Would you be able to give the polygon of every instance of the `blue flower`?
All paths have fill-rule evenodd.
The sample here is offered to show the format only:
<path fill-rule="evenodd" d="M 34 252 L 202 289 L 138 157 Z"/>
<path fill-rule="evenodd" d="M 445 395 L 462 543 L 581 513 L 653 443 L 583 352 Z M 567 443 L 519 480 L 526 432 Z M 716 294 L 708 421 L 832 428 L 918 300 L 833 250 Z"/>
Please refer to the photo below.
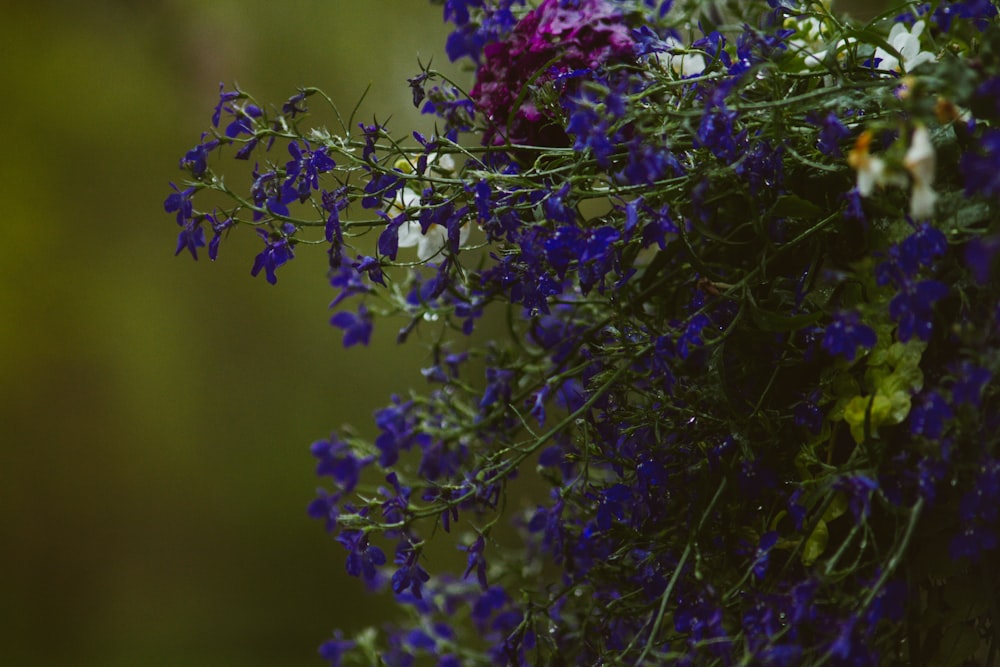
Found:
<path fill-rule="evenodd" d="M 898 323 L 897 335 L 900 341 L 905 342 L 909 340 L 915 335 L 923 341 L 929 340 L 932 330 L 933 308 L 934 303 L 948 295 L 949 289 L 947 285 L 941 282 L 933 280 L 926 280 L 916 283 L 909 283 L 903 286 L 899 293 L 890 301 L 889 310 L 890 317 Z"/>
<path fill-rule="evenodd" d="M 870 512 L 870 502 L 872 493 L 878 489 L 877 482 L 861 474 L 854 474 L 841 477 L 833 484 L 833 488 L 847 495 L 849 509 L 856 522 L 866 519 Z"/>
<path fill-rule="evenodd" d="M 199 179 L 204 175 L 207 170 L 207 159 L 210 152 L 220 145 L 220 142 L 216 139 L 204 141 L 206 135 L 202 134 L 202 143 L 201 143 L 187 152 L 184 157 L 180 160 L 180 168 L 189 170 L 194 178 Z"/>
<path fill-rule="evenodd" d="M 487 564 L 484 553 L 485 547 L 485 539 L 483 535 L 479 535 L 472 545 L 460 548 L 468 553 L 467 562 L 467 566 L 463 574 L 463 578 L 467 578 L 470 573 L 475 570 L 478 583 L 483 591 L 488 591 L 488 585 L 486 573 L 487 569 Z"/>
<path fill-rule="evenodd" d="M 510 403 L 511 397 L 511 382 L 515 376 L 514 372 L 510 370 L 491 367 L 486 369 L 487 386 L 480 401 L 479 406 L 482 409 L 489 407 L 499 400 L 504 408 Z"/>
<path fill-rule="evenodd" d="M 987 128 L 977 140 L 975 148 L 963 154 L 959 166 L 965 185 L 965 192 L 969 195 L 979 194 L 986 197 L 1000 197 L 1000 128 Z"/>
<path fill-rule="evenodd" d="M 933 14 L 933 19 L 941 30 L 946 33 L 951 30 L 951 23 L 955 18 L 964 19 L 972 19 L 972 23 L 981 31 L 986 29 L 997 15 L 997 7 L 989 0 L 945 0 L 938 5 Z"/>
<path fill-rule="evenodd" d="M 310 449 L 313 456 L 318 459 L 316 470 L 317 476 L 328 476 L 333 478 L 337 483 L 341 491 L 345 493 L 353 490 L 359 482 L 362 470 L 374 460 L 373 456 L 358 457 L 350 445 L 337 437 L 332 437 L 327 440 L 320 440 L 313 443 Z"/>
<path fill-rule="evenodd" d="M 346 564 L 346 569 L 349 575 L 362 578 L 369 585 L 373 585 L 377 582 L 378 574 L 378 568 L 386 564 L 387 560 L 383 551 L 379 548 L 370 544 L 367 534 L 358 530 L 344 530 L 336 538 L 349 552 Z"/>
<path fill-rule="evenodd" d="M 204 232 L 200 224 L 191 220 L 181 231 L 178 236 L 177 246 L 175 252 L 175 256 L 179 254 L 186 248 L 195 260 L 197 260 L 197 247 L 205 247 L 205 241 Z"/>
<path fill-rule="evenodd" d="M 967 244 L 964 255 L 965 262 L 971 272 L 976 283 L 980 285 L 986 285 L 989 281 L 998 251 L 1000 251 L 1000 236 L 974 238 Z"/>
<path fill-rule="evenodd" d="M 777 531 L 768 531 L 762 535 L 759 541 L 755 556 L 755 560 L 752 568 L 754 574 L 757 579 L 763 579 L 767 570 L 770 552 L 777 542 L 779 535 Z"/>
<path fill-rule="evenodd" d="M 393 575 L 391 579 L 391 587 L 394 593 L 399 594 L 409 590 L 417 600 L 422 599 L 422 586 L 430 580 L 430 576 L 418 562 L 420 551 L 412 548 L 407 541 L 402 541 L 396 549 L 395 563 L 400 566 Z"/>
<path fill-rule="evenodd" d="M 347 348 L 359 343 L 368 345 L 373 328 L 373 318 L 362 303 L 356 315 L 348 311 L 340 311 L 333 316 L 330 321 L 332 325 L 344 330 L 343 346 Z"/>
<path fill-rule="evenodd" d="M 952 368 L 955 375 L 955 381 L 952 387 L 952 396 L 955 404 L 968 404 L 978 409 L 981 405 L 981 397 L 983 389 L 992 377 L 992 373 L 987 369 L 965 360 Z"/>
<path fill-rule="evenodd" d="M 938 439 L 943 433 L 947 422 L 953 418 L 954 414 L 950 406 L 938 392 L 931 390 L 921 394 L 909 415 L 909 420 L 911 433 L 923 436 L 932 440 Z"/>
<path fill-rule="evenodd" d="M 242 134 L 247 134 L 253 136 L 255 132 L 254 124 L 257 119 L 263 116 L 263 111 L 251 102 L 241 107 L 236 107 L 228 109 L 233 115 L 234 119 L 226 128 L 224 132 L 226 136 L 231 139 L 235 139 Z"/>
<path fill-rule="evenodd" d="M 410 401 L 403 402 L 394 394 L 391 406 L 381 409 L 375 413 L 375 424 L 382 431 L 375 441 L 375 445 L 380 451 L 379 465 L 385 468 L 392 466 L 398 459 L 401 451 L 411 449 L 415 443 L 423 446 L 429 443 L 431 438 L 428 434 L 419 432 L 419 417 L 414 410 L 414 403 Z"/>
<path fill-rule="evenodd" d="M 995 550 L 1000 544 L 1000 532 L 997 522 L 1000 517 L 1000 459 L 988 458 L 981 463 L 971 488 L 961 499 L 959 507 L 959 517 L 962 521 L 960 531 L 952 539 L 949 545 L 949 553 L 953 559 L 967 558 L 977 562 L 985 552 Z"/>
<path fill-rule="evenodd" d="M 808 113 L 805 119 L 812 124 L 821 127 L 817 145 L 818 150 L 825 155 L 835 158 L 842 157 L 841 143 L 850 136 L 850 132 L 833 111 L 823 116 L 816 111 Z"/>
<path fill-rule="evenodd" d="M 343 632 L 337 629 L 334 634 L 335 638 L 327 641 L 319 647 L 319 654 L 323 659 L 328 661 L 331 667 L 340 667 L 342 658 L 345 655 L 356 646 L 356 642 L 352 640 L 347 640 L 343 639 Z"/>
<path fill-rule="evenodd" d="M 176 218 L 178 225 L 183 226 L 187 225 L 193 216 L 193 205 L 192 198 L 196 190 L 193 186 L 181 191 L 172 183 L 169 185 L 175 190 L 164 200 L 164 210 L 168 213 L 177 212 Z"/>
<path fill-rule="evenodd" d="M 294 190 L 298 195 L 300 201 L 304 202 L 313 190 L 319 190 L 319 175 L 335 168 L 337 163 L 327 155 L 327 148 L 323 146 L 314 151 L 302 150 L 297 141 L 291 141 L 288 145 L 288 150 L 292 158 L 285 166 L 286 180 L 282 187 Z"/>
<path fill-rule="evenodd" d="M 291 223 L 287 223 L 282 226 L 282 233 L 272 235 L 265 230 L 259 228 L 255 230 L 265 243 L 265 248 L 256 257 L 251 272 L 251 276 L 256 276 L 263 268 L 268 282 L 273 285 L 277 282 L 275 270 L 294 257 L 290 235 L 295 233 L 296 229 Z"/>
<path fill-rule="evenodd" d="M 822 347 L 830 354 L 834 356 L 840 355 L 849 361 L 853 361 L 858 347 L 871 348 L 877 343 L 877 337 L 873 329 L 861 323 L 858 313 L 853 311 L 838 313 L 831 324 L 827 326 L 822 342 Z"/>
<path fill-rule="evenodd" d="M 220 122 L 222 110 L 233 113 L 232 106 L 225 106 L 233 100 L 243 97 L 243 93 L 236 91 L 225 91 L 225 84 L 220 81 L 219 88 L 220 92 L 219 101 L 215 108 L 211 119 L 213 127 L 217 128 Z"/>

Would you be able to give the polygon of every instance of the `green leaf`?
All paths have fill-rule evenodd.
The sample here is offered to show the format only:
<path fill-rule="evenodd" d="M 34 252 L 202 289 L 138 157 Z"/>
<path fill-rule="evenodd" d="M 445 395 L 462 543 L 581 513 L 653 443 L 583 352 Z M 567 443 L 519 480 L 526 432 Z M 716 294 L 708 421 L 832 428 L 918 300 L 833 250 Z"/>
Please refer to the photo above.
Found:
<path fill-rule="evenodd" d="M 815 323 L 823 317 L 823 313 L 819 312 L 794 315 L 784 315 L 776 312 L 763 310 L 758 308 L 750 308 L 750 314 L 752 319 L 759 328 L 765 331 L 774 332 L 794 331 Z"/>
<path fill-rule="evenodd" d="M 778 198 L 771 210 L 770 215 L 776 218 L 799 218 L 812 219 L 821 217 L 824 213 L 824 210 L 815 204 L 807 200 L 795 195 L 784 195 Z"/>
<path fill-rule="evenodd" d="M 985 614 L 989 609 L 991 598 L 991 592 L 988 587 L 984 587 L 980 579 L 969 576 L 952 577 L 943 588 L 943 595 L 946 603 L 952 608 L 955 620 L 973 618 Z"/>
<path fill-rule="evenodd" d="M 940 642 L 938 650 L 932 659 L 930 664 L 939 667 L 952 667 L 961 664 L 973 656 L 980 644 L 980 640 L 975 629 L 968 625 L 953 625 L 946 628 Z"/>
<path fill-rule="evenodd" d="M 804 566 L 808 567 L 812 565 L 826 549 L 829 537 L 829 531 L 826 522 L 820 519 L 812 533 L 806 540 L 804 544 L 801 556 L 801 561 Z"/>

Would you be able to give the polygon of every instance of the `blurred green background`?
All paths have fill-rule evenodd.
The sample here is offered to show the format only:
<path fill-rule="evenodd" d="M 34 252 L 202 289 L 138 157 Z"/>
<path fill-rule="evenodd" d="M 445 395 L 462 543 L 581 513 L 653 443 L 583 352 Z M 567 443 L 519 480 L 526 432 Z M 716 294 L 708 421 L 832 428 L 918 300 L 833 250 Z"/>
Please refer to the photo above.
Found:
<path fill-rule="evenodd" d="M 392 128 L 430 130 L 431 122 L 414 111 L 406 78 L 418 72 L 417 57 L 457 73 L 445 56 L 441 8 L 422 0 L 148 0 L 142 1 L 4 3 L 0 30 L 0 114 L 4 156 L 0 160 L 0 437 L 3 455 L 0 499 L 0 665 L 286 666 L 322 664 L 315 651 L 336 626 L 355 630 L 380 618 L 361 587 L 343 573 L 343 549 L 304 513 L 317 485 L 308 445 L 349 421 L 370 433 L 370 414 L 394 392 L 422 385 L 420 347 L 395 348 L 393 324 L 377 329 L 372 348 L 342 351 L 340 331 L 329 326 L 327 307 L 335 292 L 325 283 L 326 253 L 305 247 L 280 272 L 276 288 L 248 274 L 260 240 L 245 231 L 232 236 L 215 263 L 173 255 L 178 227 L 162 208 L 169 181 L 183 179 L 177 161 L 208 126 L 220 82 L 237 83 L 263 103 L 282 103 L 301 85 L 319 85 L 348 112 L 370 83 L 372 87 L 359 120 L 393 115 Z"/>
<path fill-rule="evenodd" d="M 339 331 L 327 325 L 326 253 L 302 248 L 295 261 L 280 269 L 276 288 L 248 274 L 260 240 L 241 232 L 224 244 L 217 263 L 173 255 L 178 227 L 161 208 L 170 181 L 182 178 L 176 162 L 207 127 L 220 82 L 237 83 L 263 103 L 281 103 L 300 85 L 319 85 L 346 110 L 373 84 L 360 118 L 393 116 L 391 128 L 431 128 L 413 109 L 405 79 L 417 72 L 417 56 L 455 74 L 443 53 L 442 11 L 423 0 L 175 0 L 5 3 L 0 29 L 0 132 L 4 150 L 0 165 L 0 426 L 2 478 L 0 485 L 0 664 L 18 666 L 288 666 L 321 664 L 315 649 L 337 626 L 351 631 L 380 620 L 377 605 L 343 570 L 343 550 L 304 514 L 317 483 L 307 446 L 347 421 L 371 434 L 370 414 L 393 392 L 422 384 L 417 368 L 425 364 L 418 347 L 395 348 L 393 326 L 378 328 L 371 348 L 342 351 Z"/>

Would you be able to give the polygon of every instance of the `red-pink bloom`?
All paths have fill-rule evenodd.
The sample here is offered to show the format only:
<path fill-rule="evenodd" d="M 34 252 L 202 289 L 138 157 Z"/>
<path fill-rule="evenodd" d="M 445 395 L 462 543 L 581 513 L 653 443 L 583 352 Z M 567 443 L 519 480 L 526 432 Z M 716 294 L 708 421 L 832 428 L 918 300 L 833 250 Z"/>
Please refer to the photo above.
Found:
<path fill-rule="evenodd" d="M 539 7 L 528 14 L 517 24 L 507 39 L 487 45 L 484 50 L 485 60 L 477 73 L 477 81 L 470 94 L 478 111 L 484 114 L 490 124 L 482 141 L 487 144 L 565 145 L 567 138 L 561 126 L 554 124 L 537 107 L 529 94 L 517 105 L 522 89 L 530 82 L 537 84 L 552 80 L 556 76 L 579 70 L 592 70 L 610 62 L 631 57 L 634 51 L 634 42 L 619 10 L 606 0 L 545 0 Z"/>

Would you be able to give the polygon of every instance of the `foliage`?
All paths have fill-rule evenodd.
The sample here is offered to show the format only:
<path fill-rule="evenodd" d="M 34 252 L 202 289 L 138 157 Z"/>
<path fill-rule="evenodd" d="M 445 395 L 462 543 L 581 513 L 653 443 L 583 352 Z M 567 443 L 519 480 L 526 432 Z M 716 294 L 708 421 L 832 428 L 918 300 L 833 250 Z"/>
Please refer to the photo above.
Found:
<path fill-rule="evenodd" d="M 390 589 L 409 618 L 347 639 L 339 632 L 319 650 L 330 663 L 435 664 L 994 664 L 1000 644 L 999 584 L 994 570 L 1000 537 L 1000 394 L 993 380 L 1000 368 L 1000 213 L 1000 31 L 995 4 L 983 1 L 912 4 L 862 25 L 823 4 L 656 2 L 649 0 L 445 0 L 443 16 L 455 26 L 446 50 L 476 67 L 468 92 L 427 65 L 410 82 L 415 104 L 440 119 L 434 135 L 396 135 L 383 123 L 341 118 L 337 132 L 307 125 L 307 105 L 332 103 L 319 89 L 303 88 L 279 109 L 267 109 L 242 91 L 221 89 L 211 128 L 180 162 L 189 178 L 165 200 L 181 228 L 177 249 L 218 256 L 221 240 L 239 227 L 253 227 L 264 245 L 251 267 L 270 282 L 303 244 L 326 247 L 343 345 L 367 344 L 376 321 L 401 317 L 400 343 L 420 333 L 429 350 L 428 391 L 396 397 L 374 415 L 379 434 L 372 443 L 345 430 L 311 446 L 327 486 L 308 509 L 347 550 L 346 569 L 376 590 Z M 449 574 L 428 556 L 429 546 L 451 540 L 465 553 L 467 568 Z M 253 168 L 249 192 L 233 190 L 216 166 L 229 154 Z M 471 347 L 467 337 L 494 311 L 506 319 L 505 335 Z M 223 207 L 198 208 L 212 191 L 225 195 Z"/>

